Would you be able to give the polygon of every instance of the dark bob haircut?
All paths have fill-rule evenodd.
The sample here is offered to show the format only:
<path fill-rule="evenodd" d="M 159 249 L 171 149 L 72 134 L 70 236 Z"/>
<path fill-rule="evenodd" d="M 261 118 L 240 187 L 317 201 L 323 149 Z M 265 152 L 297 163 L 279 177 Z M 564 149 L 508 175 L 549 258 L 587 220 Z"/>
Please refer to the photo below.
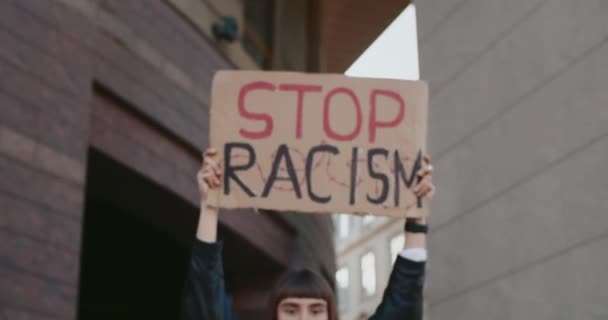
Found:
<path fill-rule="evenodd" d="M 302 269 L 287 272 L 283 274 L 276 284 L 270 296 L 269 311 L 272 315 L 271 319 L 277 320 L 277 313 L 278 307 L 282 300 L 289 298 L 314 298 L 326 301 L 328 309 L 328 320 L 338 320 L 335 297 L 334 293 L 327 281 L 315 272 L 308 269 Z"/>

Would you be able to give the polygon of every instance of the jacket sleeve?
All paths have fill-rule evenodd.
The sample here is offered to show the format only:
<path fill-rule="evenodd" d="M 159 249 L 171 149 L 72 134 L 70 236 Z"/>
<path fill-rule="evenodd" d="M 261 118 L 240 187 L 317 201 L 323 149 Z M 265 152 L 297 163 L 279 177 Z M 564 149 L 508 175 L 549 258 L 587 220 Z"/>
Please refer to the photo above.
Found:
<path fill-rule="evenodd" d="M 425 262 L 415 262 L 407 259 L 399 255 L 396 261 L 381 303 L 370 320 L 421 320 L 423 312 L 423 300 L 422 296 L 425 272 Z"/>
<path fill-rule="evenodd" d="M 190 265 L 183 293 L 182 320 L 235 320 L 236 318 L 233 309 L 232 301 L 226 291 L 223 272 L 222 255 L 223 242 L 211 243 L 206 243 L 197 239 L 194 243 Z"/>

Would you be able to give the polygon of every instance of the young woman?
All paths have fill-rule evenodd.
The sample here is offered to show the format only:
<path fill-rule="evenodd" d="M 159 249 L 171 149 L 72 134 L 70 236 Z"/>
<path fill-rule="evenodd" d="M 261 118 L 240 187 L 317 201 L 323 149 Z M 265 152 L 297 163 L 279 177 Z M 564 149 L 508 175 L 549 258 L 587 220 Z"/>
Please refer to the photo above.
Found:
<path fill-rule="evenodd" d="M 204 152 L 202 167 L 197 177 L 201 194 L 201 210 L 197 234 L 197 239 L 192 251 L 192 259 L 184 293 L 183 320 L 231 320 L 236 319 L 232 306 L 232 302 L 226 291 L 223 275 L 222 259 L 221 255 L 222 243 L 217 241 L 218 210 L 205 204 L 208 190 L 221 187 L 222 172 L 216 149 L 209 149 Z M 405 227 L 406 246 L 397 258 L 381 303 L 370 320 L 422 320 L 422 293 L 426 256 L 426 220 L 422 219 L 407 219 Z M 270 310 L 273 320 L 338 320 L 334 293 L 326 281 L 319 275 L 309 270 L 296 270 L 285 273 L 276 284 L 270 299 Z M 424 167 L 418 172 L 419 180 L 413 190 L 417 196 L 431 198 L 435 188 L 431 179 L 432 167 L 427 155 Z"/>

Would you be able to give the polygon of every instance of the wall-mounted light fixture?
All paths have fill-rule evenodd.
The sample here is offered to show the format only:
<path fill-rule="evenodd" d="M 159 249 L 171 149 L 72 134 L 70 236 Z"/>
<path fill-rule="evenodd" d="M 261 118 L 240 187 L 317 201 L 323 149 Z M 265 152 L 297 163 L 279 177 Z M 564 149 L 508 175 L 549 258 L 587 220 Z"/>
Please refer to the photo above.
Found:
<path fill-rule="evenodd" d="M 237 21 L 234 17 L 230 16 L 223 16 L 221 21 L 213 23 L 212 28 L 212 32 L 216 40 L 223 41 L 232 42 L 236 40 L 238 36 L 238 26 Z"/>

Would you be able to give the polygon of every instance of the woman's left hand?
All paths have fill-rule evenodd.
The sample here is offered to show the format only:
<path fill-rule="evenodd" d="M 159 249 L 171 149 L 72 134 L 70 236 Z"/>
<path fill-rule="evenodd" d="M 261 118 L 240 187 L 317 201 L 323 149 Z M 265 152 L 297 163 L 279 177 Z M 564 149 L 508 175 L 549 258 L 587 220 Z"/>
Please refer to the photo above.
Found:
<path fill-rule="evenodd" d="M 432 177 L 433 167 L 431 163 L 431 159 L 429 155 L 425 155 L 423 159 L 423 164 L 422 168 L 418 171 L 417 176 L 417 182 L 414 187 L 413 191 L 416 196 L 430 199 L 434 196 L 435 192 L 435 186 L 432 181 Z"/>
<path fill-rule="evenodd" d="M 435 185 L 433 184 L 432 177 L 433 167 L 431 163 L 431 159 L 429 155 L 425 155 L 423 159 L 423 164 L 422 168 L 418 171 L 417 176 L 417 182 L 412 190 L 416 196 L 430 200 L 435 195 L 436 191 Z M 425 215 L 425 217 L 413 219 L 417 223 L 422 224 L 426 224 L 427 218 Z"/>

